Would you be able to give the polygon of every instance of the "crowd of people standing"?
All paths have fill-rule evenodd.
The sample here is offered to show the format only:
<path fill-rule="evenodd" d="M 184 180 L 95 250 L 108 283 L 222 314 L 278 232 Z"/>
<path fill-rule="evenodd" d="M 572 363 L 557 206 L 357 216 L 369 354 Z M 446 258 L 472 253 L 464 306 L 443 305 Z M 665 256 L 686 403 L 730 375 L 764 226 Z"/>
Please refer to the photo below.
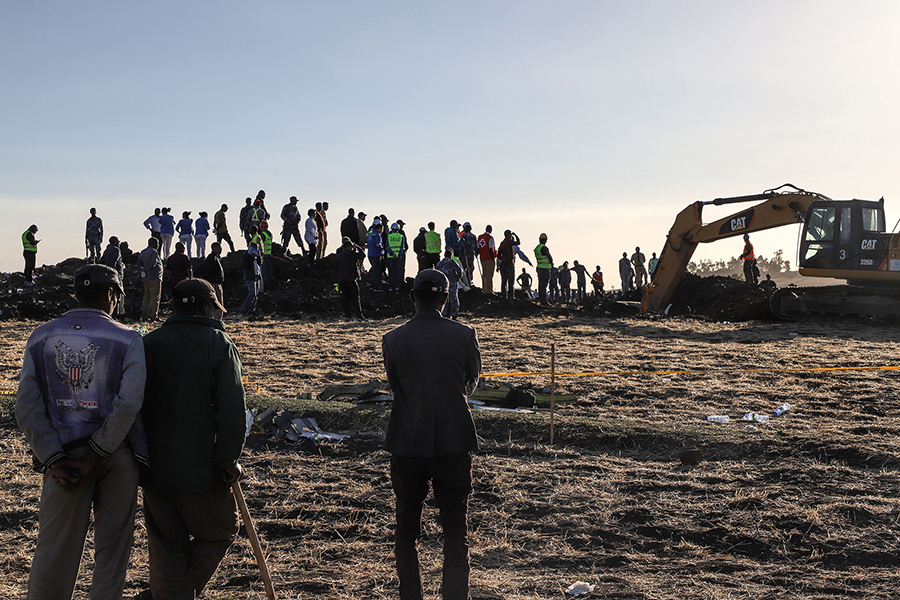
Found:
<path fill-rule="evenodd" d="M 373 293 L 398 292 L 407 281 L 407 263 L 410 253 L 415 257 L 417 271 L 434 268 L 448 276 L 450 288 L 446 315 L 458 317 L 458 292 L 480 286 L 483 293 L 513 299 L 518 284 L 520 296 L 546 304 L 582 304 L 591 292 L 598 297 L 608 296 L 599 264 L 592 273 L 580 260 L 556 262 L 542 232 L 533 250 L 523 249 L 523 240 L 511 229 L 504 230 L 501 238 L 495 239 L 493 225 L 486 224 L 480 234 L 471 223 L 453 219 L 442 229 L 433 221 L 419 228 L 411 240 L 403 219 L 390 220 L 384 213 L 369 219 L 367 213 L 350 208 L 338 225 L 340 240 L 333 254 L 352 253 L 355 260 L 342 260 L 334 275 L 345 316 L 361 318 L 359 283 L 364 275 Z M 254 198 L 248 196 L 237 215 L 237 230 L 229 228 L 229 205 L 223 203 L 210 221 L 207 211 L 199 211 L 196 219 L 185 209 L 177 221 L 171 207 L 158 207 L 142 223 L 151 236 L 137 260 L 144 289 L 141 319 L 157 320 L 165 280 L 171 289 L 181 281 L 203 274 L 213 285 L 224 304 L 222 256 L 225 244 L 230 252 L 241 252 L 241 271 L 248 293 L 239 311 L 250 316 L 256 312 L 259 297 L 274 281 L 273 252 L 277 243 L 270 225 L 273 215 L 266 206 L 266 192 L 260 189 Z M 279 241 L 286 257 L 298 257 L 314 264 L 329 254 L 329 202 L 316 202 L 303 213 L 296 196 L 291 196 L 275 218 L 282 222 Z M 109 236 L 107 249 L 103 250 L 104 222 L 92 206 L 85 228 L 85 258 L 88 262 L 108 265 L 124 277 L 124 257 L 131 252 L 116 236 Z M 619 263 L 622 292 L 628 292 L 648 283 L 657 261 L 655 252 L 648 262 L 638 247 L 630 258 L 625 252 Z M 37 247 L 37 225 L 33 225 L 22 235 L 26 281 L 32 281 Z M 202 271 L 195 273 L 193 259 L 202 259 Z M 537 286 L 524 265 L 536 270 Z M 215 242 L 207 246 L 208 237 L 215 236 Z M 120 302 L 116 311 L 122 311 L 124 302 Z"/>

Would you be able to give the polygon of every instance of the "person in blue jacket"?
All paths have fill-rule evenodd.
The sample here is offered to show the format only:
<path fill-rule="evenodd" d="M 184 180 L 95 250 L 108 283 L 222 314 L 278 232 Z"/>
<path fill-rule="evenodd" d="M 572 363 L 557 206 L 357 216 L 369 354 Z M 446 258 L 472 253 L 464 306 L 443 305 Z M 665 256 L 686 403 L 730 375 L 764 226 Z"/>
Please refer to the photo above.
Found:
<path fill-rule="evenodd" d="M 193 227 L 193 221 L 190 217 L 190 211 L 184 211 L 181 219 L 176 226 L 175 229 L 179 234 L 179 239 L 185 246 L 188 259 L 192 257 L 191 250 L 194 232 Z"/>

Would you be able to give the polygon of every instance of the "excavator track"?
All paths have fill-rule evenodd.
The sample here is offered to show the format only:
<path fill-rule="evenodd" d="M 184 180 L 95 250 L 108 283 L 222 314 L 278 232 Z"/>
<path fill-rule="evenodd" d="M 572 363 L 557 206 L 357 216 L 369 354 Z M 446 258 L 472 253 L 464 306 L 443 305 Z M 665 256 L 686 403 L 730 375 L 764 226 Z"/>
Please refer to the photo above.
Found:
<path fill-rule="evenodd" d="M 900 287 L 873 287 L 853 285 L 836 285 L 834 286 L 786 287 L 778 289 L 770 299 L 770 308 L 777 317 L 786 320 L 799 320 L 805 317 L 816 316 L 828 316 L 874 318 L 893 318 L 900 319 Z"/>

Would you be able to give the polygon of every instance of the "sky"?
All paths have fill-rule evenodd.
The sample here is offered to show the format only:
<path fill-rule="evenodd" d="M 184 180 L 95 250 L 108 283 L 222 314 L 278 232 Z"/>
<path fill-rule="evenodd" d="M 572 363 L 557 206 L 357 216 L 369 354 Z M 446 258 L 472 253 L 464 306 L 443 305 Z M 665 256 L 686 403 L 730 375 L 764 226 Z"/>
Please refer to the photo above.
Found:
<path fill-rule="evenodd" d="M 157 207 L 214 213 L 223 202 L 229 204 L 232 231 L 243 199 L 265 188 L 272 213 L 295 194 L 304 210 L 318 201 L 329 201 L 334 227 L 349 208 L 405 220 L 409 232 L 428 222 L 470 221 L 477 235 L 486 224 L 516 231 L 530 250 L 544 231 L 556 262 L 576 260 L 614 274 L 622 251 L 660 251 L 676 214 L 693 201 L 758 193 L 788 182 L 836 199 L 885 197 L 888 228 L 900 219 L 900 107 L 900 3 L 893 0 L 811 1 L 460 1 L 446 2 L 178 0 L 151 3 L 38 1 L 0 3 L 0 206 L 0 271 L 22 270 L 21 234 L 32 222 L 39 226 L 38 266 L 82 255 L 89 207 L 96 207 L 107 232 L 141 249 L 148 238 L 140 223 Z M 768 257 L 779 248 L 795 262 L 797 225 L 754 235 L 757 254 Z M 737 238 L 700 246 L 694 259 L 738 256 L 743 243 Z M 704 212 L 706 222 L 738 210 L 735 206 Z"/>

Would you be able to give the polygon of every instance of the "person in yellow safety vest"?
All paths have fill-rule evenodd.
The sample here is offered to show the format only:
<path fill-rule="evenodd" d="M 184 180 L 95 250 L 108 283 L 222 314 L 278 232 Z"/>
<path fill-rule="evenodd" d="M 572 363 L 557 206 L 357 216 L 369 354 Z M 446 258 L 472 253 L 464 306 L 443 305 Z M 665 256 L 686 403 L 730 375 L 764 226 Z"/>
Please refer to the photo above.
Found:
<path fill-rule="evenodd" d="M 402 261 L 406 260 L 405 250 L 407 246 L 404 234 L 400 232 L 400 224 L 395 222 L 390 225 L 390 232 L 387 237 L 386 259 L 389 274 L 388 285 L 388 291 L 399 291 L 402 281 Z"/>
<path fill-rule="evenodd" d="M 743 271 L 746 282 L 755 285 L 757 284 L 757 277 L 754 268 L 756 264 L 754 249 L 750 239 L 749 234 L 744 234 L 743 238 L 745 242 L 744 249 L 740 257 L 743 261 Z"/>
<path fill-rule="evenodd" d="M 263 220 L 260 224 L 260 230 L 259 235 L 261 239 L 262 269 L 262 278 L 264 287 L 270 284 L 274 280 L 273 267 L 273 258 L 272 254 L 273 236 L 269 230 L 267 221 Z"/>
<path fill-rule="evenodd" d="M 27 284 L 33 284 L 33 273 L 35 268 L 36 262 L 37 245 L 40 240 L 35 239 L 34 234 L 38 231 L 38 227 L 34 223 L 22 234 L 23 252 L 23 256 L 25 261 L 24 276 Z"/>
<path fill-rule="evenodd" d="M 428 230 L 425 234 L 426 245 L 425 249 L 426 253 L 427 265 L 425 268 L 434 268 L 441 258 L 441 250 L 442 242 L 440 233 L 435 231 L 435 222 L 428 222 Z"/>
<path fill-rule="evenodd" d="M 539 237 L 539 244 L 535 247 L 534 252 L 536 259 L 536 267 L 538 278 L 538 299 L 541 304 L 547 305 L 547 291 L 550 278 L 550 273 L 553 266 L 553 261 L 552 256 L 546 244 L 548 237 L 546 233 L 541 233 Z"/>

